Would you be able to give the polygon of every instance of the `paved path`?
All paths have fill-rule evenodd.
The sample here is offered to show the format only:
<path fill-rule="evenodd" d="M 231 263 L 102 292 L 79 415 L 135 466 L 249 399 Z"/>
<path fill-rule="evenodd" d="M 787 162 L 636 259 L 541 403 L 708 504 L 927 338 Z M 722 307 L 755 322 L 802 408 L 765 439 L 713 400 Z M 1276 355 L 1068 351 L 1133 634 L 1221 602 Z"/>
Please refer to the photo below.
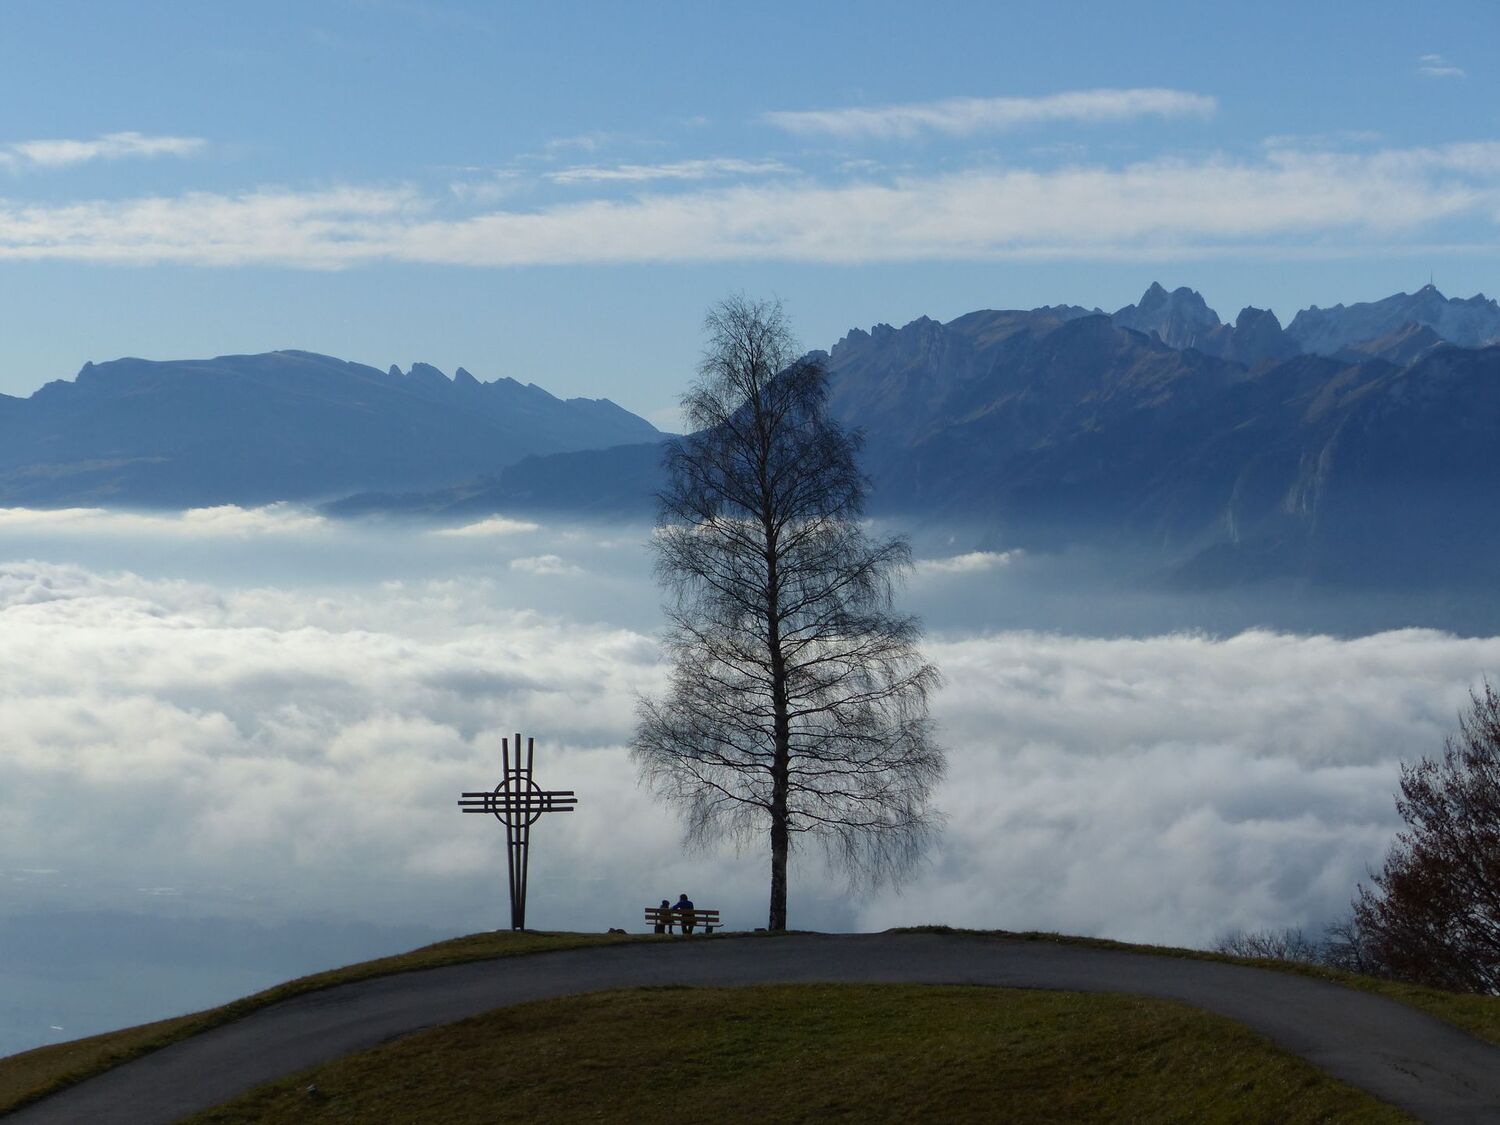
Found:
<path fill-rule="evenodd" d="M 730 939 L 625 945 L 511 958 L 381 978 L 297 997 L 130 1063 L 5 1118 L 5 1125 L 165 1124 L 275 1078 L 415 1031 L 510 1004 L 618 987 L 671 984 L 710 986 L 802 982 L 895 982 L 968 984 L 1135 993 L 1181 1000 L 1240 1021 L 1334 1075 L 1426 1120 L 1437 1122 L 1500 1122 L 1500 1050 L 1396 1002 L 1300 976 L 1204 961 L 963 935 L 881 934 L 873 935 L 797 935 L 772 939 Z"/>

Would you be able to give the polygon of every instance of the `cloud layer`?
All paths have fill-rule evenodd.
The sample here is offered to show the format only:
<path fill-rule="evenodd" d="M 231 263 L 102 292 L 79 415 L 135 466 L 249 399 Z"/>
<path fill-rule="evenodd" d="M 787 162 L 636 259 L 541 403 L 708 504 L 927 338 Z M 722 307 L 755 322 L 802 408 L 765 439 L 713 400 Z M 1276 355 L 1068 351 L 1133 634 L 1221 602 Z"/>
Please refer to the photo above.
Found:
<path fill-rule="evenodd" d="M 0 848 L 7 861 L 11 911 L 67 904 L 274 918 L 309 915 L 470 928 L 499 922 L 499 834 L 482 818 L 457 815 L 457 793 L 494 784 L 500 737 L 517 729 L 540 738 L 543 781 L 579 791 L 579 812 L 539 830 L 531 913 L 544 927 L 596 929 L 629 923 L 642 903 L 685 890 L 712 898 L 738 926 L 757 924 L 765 906 L 761 855 L 681 855 L 674 822 L 636 787 L 626 752 L 636 692 L 659 690 L 665 674 L 652 636 L 602 619 L 503 608 L 500 577 L 458 576 L 323 588 L 186 582 L 51 563 L 9 563 L 0 567 Z M 1478 675 L 1500 669 L 1500 642 L 1411 629 L 1352 640 L 1253 632 L 1222 640 L 1185 634 L 1130 640 L 1015 632 L 934 640 L 926 649 L 947 676 L 934 708 L 952 758 L 940 798 L 949 826 L 927 872 L 903 891 L 852 902 L 811 858 L 796 869 L 793 908 L 799 925 L 861 929 L 922 922 L 1064 930 L 1195 945 L 1233 926 L 1317 925 L 1338 912 L 1397 827 L 1391 801 L 1400 760 L 1436 750 Z M 531 555 L 525 565 L 544 575 L 571 564 Z"/>
<path fill-rule="evenodd" d="M 62 168 L 96 161 L 167 156 L 185 157 L 196 154 L 205 147 L 206 142 L 200 138 L 175 136 L 152 136 L 133 131 L 106 134 L 90 140 L 66 139 L 45 139 L 17 142 L 0 146 L 0 166 L 44 168 Z"/>
<path fill-rule="evenodd" d="M 996 167 L 944 174 L 832 182 L 743 183 L 722 187 L 554 204 L 531 210 L 490 209 L 455 216 L 414 188 L 342 188 L 308 192 L 265 190 L 233 195 L 206 193 L 60 205 L 0 202 L 0 259 L 344 268 L 385 261 L 485 267 L 560 264 L 772 260 L 833 263 L 1060 258 L 1178 258 L 1231 253 L 1278 257 L 1354 255 L 1421 247 L 1454 222 L 1480 223 L 1491 232 L 1500 217 L 1500 142 L 1349 152 L 1273 147 L 1251 158 L 1156 159 L 1122 166 L 1079 164 L 1052 168 Z M 1486 249 L 1482 239 L 1464 252 Z"/>
<path fill-rule="evenodd" d="M 659 180 L 694 181 L 727 177 L 757 176 L 790 173 L 793 169 L 777 160 L 747 160 L 735 158 L 711 158 L 652 164 L 579 165 L 546 173 L 545 179 L 561 184 L 620 182 L 637 183 Z"/>
<path fill-rule="evenodd" d="M 1092 124 L 1117 123 L 1144 117 L 1211 117 L 1217 108 L 1216 98 L 1202 94 L 1159 88 L 1081 90 L 1037 97 L 962 97 L 910 104 L 806 111 L 766 112 L 761 119 L 772 126 L 800 135 L 825 135 L 847 140 L 863 138 L 909 139 L 931 132 L 957 137 L 1038 124 L 1075 123 Z"/>
<path fill-rule="evenodd" d="M 956 575 L 980 573 L 1003 567 L 1021 557 L 1022 552 L 1018 550 L 1005 552 L 975 551 L 944 558 L 917 559 L 912 568 L 918 578 L 939 578 Z"/>
<path fill-rule="evenodd" d="M 1450 63 L 1440 54 L 1425 54 L 1419 57 L 1419 63 L 1417 73 L 1427 78 L 1462 78 L 1466 76 L 1466 72 L 1461 68 Z"/>
<path fill-rule="evenodd" d="M 39 533 L 86 535 L 177 535 L 198 538 L 244 538 L 249 536 L 304 534 L 328 526 L 323 517 L 283 501 L 255 508 L 227 505 L 187 510 L 180 513 L 160 514 L 93 508 L 38 509 L 0 508 L 0 533 Z M 486 533 L 475 530 L 500 521 L 490 521 L 446 533 L 456 535 Z M 536 525 L 518 524 L 513 527 L 535 529 Z"/>

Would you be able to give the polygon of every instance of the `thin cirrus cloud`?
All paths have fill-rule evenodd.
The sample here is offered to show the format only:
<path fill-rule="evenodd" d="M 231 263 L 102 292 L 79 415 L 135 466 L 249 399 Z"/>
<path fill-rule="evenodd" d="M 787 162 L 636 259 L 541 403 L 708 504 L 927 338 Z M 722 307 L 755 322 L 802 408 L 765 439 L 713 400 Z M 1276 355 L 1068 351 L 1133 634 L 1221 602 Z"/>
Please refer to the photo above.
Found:
<path fill-rule="evenodd" d="M 284 501 L 254 508 L 226 505 L 185 510 L 179 513 L 155 514 L 95 508 L 40 509 L 0 508 L 0 532 L 99 535 L 157 535 L 166 534 L 207 538 L 245 538 L 251 536 L 305 534 L 327 527 L 327 519 Z"/>
<path fill-rule="evenodd" d="M 207 143 L 201 138 L 174 136 L 153 136 L 134 131 L 108 133 L 89 140 L 69 139 L 42 139 L 10 143 L 0 147 L 0 164 L 16 168 L 62 168 L 96 161 L 168 156 L 185 157 L 199 153 Z"/>
<path fill-rule="evenodd" d="M 1419 57 L 1417 73 L 1423 76 L 1431 78 L 1461 78 L 1466 76 L 1466 72 L 1461 68 L 1450 63 L 1441 54 L 1425 54 Z"/>
<path fill-rule="evenodd" d="M 509 567 L 512 571 L 545 577 L 576 577 L 585 573 L 583 569 L 566 561 L 556 554 L 542 554 L 544 555 L 514 558 L 509 563 Z"/>
<path fill-rule="evenodd" d="M 748 160 L 733 158 L 710 158 L 655 164 L 580 165 L 547 173 L 545 178 L 559 184 L 622 182 L 633 183 L 655 181 L 696 181 L 736 176 L 757 176 L 790 173 L 793 169 L 777 160 Z"/>
<path fill-rule="evenodd" d="M 328 270 L 389 261 L 481 267 L 541 265 L 775 260 L 839 264 L 949 260 L 1187 258 L 1240 253 L 1272 258 L 1347 257 L 1429 245 L 1433 228 L 1454 220 L 1493 226 L 1500 213 L 1500 141 L 1354 152 L 1272 147 L 1251 157 L 1160 158 L 1121 166 L 1077 164 L 1056 168 L 981 168 L 952 173 L 825 182 L 744 183 L 620 199 L 598 198 L 526 209 L 488 208 L 454 216 L 413 187 L 189 194 L 128 200 L 25 205 L 0 200 L 0 259 L 283 266 Z"/>
<path fill-rule="evenodd" d="M 435 536 L 451 538 L 487 538 L 535 532 L 540 530 L 540 525 L 533 522 L 500 516 L 494 516 L 475 522 L 458 526 L 434 529 L 429 533 Z"/>
<path fill-rule="evenodd" d="M 1046 123 L 1114 123 L 1144 117 L 1207 118 L 1217 110 L 1217 100 L 1210 95 L 1160 88 L 1074 90 L 1040 97 L 962 97 L 889 106 L 771 112 L 760 115 L 763 122 L 798 135 L 824 135 L 844 139 L 911 139 L 927 133 L 962 136 Z"/>
<path fill-rule="evenodd" d="M 914 569 L 918 577 L 949 576 L 980 573 L 1005 567 L 1021 556 L 1021 551 L 1018 549 L 1004 552 L 974 551 L 950 557 L 918 560 L 914 563 Z"/>

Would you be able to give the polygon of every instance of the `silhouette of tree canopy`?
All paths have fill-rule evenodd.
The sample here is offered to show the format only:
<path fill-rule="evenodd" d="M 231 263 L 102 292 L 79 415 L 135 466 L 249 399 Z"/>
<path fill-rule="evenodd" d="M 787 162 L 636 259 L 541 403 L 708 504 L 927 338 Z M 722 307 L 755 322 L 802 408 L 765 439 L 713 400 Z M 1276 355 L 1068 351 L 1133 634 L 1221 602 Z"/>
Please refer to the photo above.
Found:
<path fill-rule="evenodd" d="M 669 689 L 662 698 L 640 700 L 632 754 L 647 785 L 682 813 L 690 846 L 768 839 L 771 861 L 769 929 L 786 929 L 787 859 L 797 844 L 812 839 L 856 885 L 901 880 L 920 858 L 938 822 L 929 797 L 945 768 L 945 755 L 933 738 L 927 703 L 939 673 L 919 655 L 919 622 L 892 610 L 895 585 L 911 564 L 903 538 L 870 539 L 860 521 L 868 484 L 856 465 L 860 439 L 827 416 L 827 371 L 817 358 L 800 358 L 780 305 L 735 297 L 715 305 L 705 320 L 707 344 L 697 380 L 682 402 L 691 434 L 668 445 L 654 541 L 657 577 L 668 593 L 666 646 L 674 664 Z"/>
<path fill-rule="evenodd" d="M 1500 994 L 1500 698 L 1487 682 L 1482 694 L 1471 693 L 1471 705 L 1460 718 L 1459 731 L 1447 739 L 1441 761 L 1425 757 L 1414 766 L 1403 766 L 1397 807 L 1406 824 L 1370 887 L 1360 886 L 1354 905 L 1354 919 L 1376 963 L 1397 976 L 1435 986 Z"/>

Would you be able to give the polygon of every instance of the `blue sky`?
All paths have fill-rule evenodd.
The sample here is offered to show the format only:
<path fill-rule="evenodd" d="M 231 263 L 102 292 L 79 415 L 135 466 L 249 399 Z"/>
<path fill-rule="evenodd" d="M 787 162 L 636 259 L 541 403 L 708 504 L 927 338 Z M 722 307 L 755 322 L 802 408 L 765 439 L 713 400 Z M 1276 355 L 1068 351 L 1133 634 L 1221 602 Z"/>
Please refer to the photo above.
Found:
<path fill-rule="evenodd" d="M 2 2 L 0 55 L 0 392 L 23 394 L 82 365 L 129 353 L 162 359 L 297 346 L 380 365 L 418 361 L 535 381 L 559 394 L 607 395 L 665 425 L 694 364 L 705 305 L 731 290 L 782 296 L 807 346 L 827 347 L 852 326 L 1060 302 L 1118 308 L 1155 280 L 1195 286 L 1226 317 L 1252 302 L 1288 316 L 1302 305 L 1371 299 L 1434 279 L 1450 295 L 1500 289 L 1500 6 L 1493 3 L 1031 4 L 498 5 L 386 0 L 225 5 Z"/>

